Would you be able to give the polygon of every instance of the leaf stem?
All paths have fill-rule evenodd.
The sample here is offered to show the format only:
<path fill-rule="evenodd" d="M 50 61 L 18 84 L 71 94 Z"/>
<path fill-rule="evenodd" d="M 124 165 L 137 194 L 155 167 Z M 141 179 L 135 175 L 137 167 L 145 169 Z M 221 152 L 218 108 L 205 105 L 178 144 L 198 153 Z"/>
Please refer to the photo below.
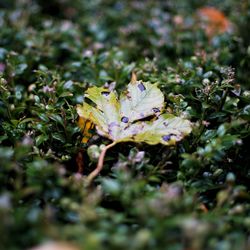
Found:
<path fill-rule="evenodd" d="M 94 178 L 98 175 L 103 168 L 104 158 L 107 150 L 115 145 L 116 145 L 117 142 L 111 142 L 113 143 L 109 144 L 103 148 L 100 155 L 98 160 L 97 167 L 88 175 L 87 180 L 89 184 L 91 183 Z"/>
<path fill-rule="evenodd" d="M 222 110 L 223 107 L 226 101 L 227 95 L 228 97 L 229 90 L 227 87 L 226 89 L 223 93 L 221 100 L 221 102 L 219 106 L 218 111 Z"/>

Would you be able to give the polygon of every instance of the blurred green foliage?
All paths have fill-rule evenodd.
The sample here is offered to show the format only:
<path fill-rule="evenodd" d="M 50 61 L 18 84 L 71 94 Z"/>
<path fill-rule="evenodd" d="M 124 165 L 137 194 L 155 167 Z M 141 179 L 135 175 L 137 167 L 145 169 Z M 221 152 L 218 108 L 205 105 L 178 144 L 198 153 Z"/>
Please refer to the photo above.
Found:
<path fill-rule="evenodd" d="M 83 249 L 165 249 L 174 250 L 189 249 L 196 250 L 203 249 L 244 250 L 250 248 L 250 197 L 249 188 L 250 178 L 249 157 L 250 85 L 250 50 L 247 29 L 250 23 L 250 5 L 248 0 L 236 1 L 221 1 L 213 0 L 191 1 L 177 0 L 173 1 L 77 0 L 52 0 L 48 2 L 40 0 L 1 0 L 0 5 L 0 207 L 0 249 L 26 249 L 50 240 L 71 242 Z M 90 150 L 109 142 L 95 134 L 86 146 L 81 143 L 81 134 L 77 124 L 76 105 L 83 102 L 84 91 L 91 85 L 112 87 L 116 85 L 117 92 L 123 90 L 130 79 L 133 70 L 139 79 L 158 84 L 165 95 L 168 108 L 167 112 L 190 119 L 193 123 L 193 134 L 174 147 L 124 144 L 115 146 L 108 154 L 105 161 L 105 169 L 89 189 L 84 185 L 85 175 L 95 168 L 96 160 Z M 197 18 L 197 9 L 209 5 L 222 11 L 233 24 L 233 30 L 208 39 Z M 83 175 L 77 173 L 80 161 L 83 167 Z"/>

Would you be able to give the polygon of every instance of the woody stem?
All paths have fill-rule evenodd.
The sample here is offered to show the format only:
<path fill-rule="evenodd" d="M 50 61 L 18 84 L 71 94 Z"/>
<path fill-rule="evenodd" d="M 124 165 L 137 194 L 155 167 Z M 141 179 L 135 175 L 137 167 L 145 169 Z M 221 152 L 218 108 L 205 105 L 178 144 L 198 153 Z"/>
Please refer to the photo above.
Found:
<path fill-rule="evenodd" d="M 90 184 L 94 178 L 98 175 L 103 168 L 104 158 L 107 150 L 112 147 L 117 143 L 115 142 L 111 142 L 113 143 L 109 144 L 103 148 L 99 157 L 97 167 L 88 175 L 87 179 Z"/>

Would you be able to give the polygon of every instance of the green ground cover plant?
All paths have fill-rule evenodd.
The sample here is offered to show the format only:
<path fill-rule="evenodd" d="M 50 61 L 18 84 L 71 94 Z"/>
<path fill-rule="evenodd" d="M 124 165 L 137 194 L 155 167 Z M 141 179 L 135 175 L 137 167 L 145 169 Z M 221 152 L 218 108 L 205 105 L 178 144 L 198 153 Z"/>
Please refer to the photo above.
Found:
<path fill-rule="evenodd" d="M 0 5 L 0 214 L 0 249 L 14 250 L 35 248 L 48 242 L 55 242 L 53 250 L 62 249 L 145 249 L 194 250 L 205 249 L 246 250 L 250 248 L 250 167 L 249 143 L 250 99 L 250 44 L 247 30 L 250 24 L 250 1 L 184 0 L 167 1 L 155 0 L 136 1 L 94 0 L 52 0 L 48 1 L 36 0 L 1 0 Z M 118 138 L 109 136 L 109 131 L 95 127 L 86 121 L 79 122 L 77 107 L 86 103 L 94 110 L 104 111 L 86 98 L 92 88 L 121 96 L 136 78 L 141 83 L 155 86 L 161 92 L 157 109 L 168 116 L 187 121 L 191 128 L 175 143 L 145 143 L 146 139 L 121 141 L 107 151 L 101 173 L 87 186 L 87 176 L 95 169 L 102 150 Z M 131 122 L 131 126 L 154 123 L 158 117 L 150 113 L 142 119 Z M 211 22 L 208 12 L 219 18 L 216 23 Z M 87 116 L 85 111 L 79 116 Z"/>

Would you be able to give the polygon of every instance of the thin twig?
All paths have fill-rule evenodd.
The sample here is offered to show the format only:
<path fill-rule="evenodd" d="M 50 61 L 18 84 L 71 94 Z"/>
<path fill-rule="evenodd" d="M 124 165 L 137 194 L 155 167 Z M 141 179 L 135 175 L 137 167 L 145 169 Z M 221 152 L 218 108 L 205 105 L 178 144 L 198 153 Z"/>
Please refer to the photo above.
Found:
<path fill-rule="evenodd" d="M 103 168 L 104 158 L 107 150 L 115 145 L 118 142 L 111 142 L 113 143 L 109 144 L 103 148 L 99 157 L 97 167 L 88 175 L 87 180 L 89 184 L 91 183 L 94 178 L 98 175 Z"/>

